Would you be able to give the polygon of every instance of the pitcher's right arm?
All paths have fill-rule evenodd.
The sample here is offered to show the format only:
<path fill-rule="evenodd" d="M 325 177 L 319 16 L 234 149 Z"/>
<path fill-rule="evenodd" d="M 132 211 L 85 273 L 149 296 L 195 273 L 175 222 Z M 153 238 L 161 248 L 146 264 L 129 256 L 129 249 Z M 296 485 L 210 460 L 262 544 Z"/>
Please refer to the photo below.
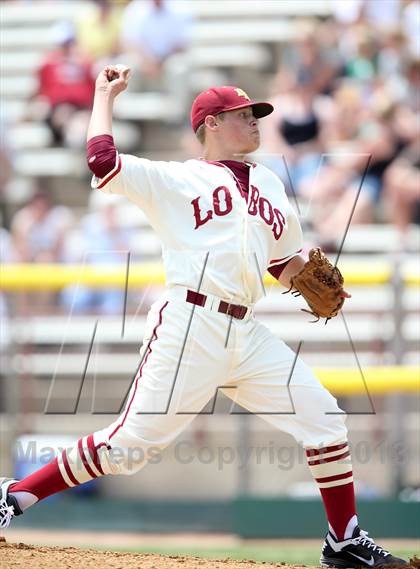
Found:
<path fill-rule="evenodd" d="M 112 134 L 112 116 L 115 97 L 127 88 L 130 72 L 127 67 L 120 65 L 109 65 L 100 72 L 96 80 L 93 106 L 87 134 L 87 157 L 88 165 L 93 174 L 99 178 L 103 178 L 115 168 L 117 153 Z"/>
<path fill-rule="evenodd" d="M 150 160 L 129 154 L 120 154 L 114 141 L 112 129 L 114 99 L 127 88 L 130 70 L 122 65 L 109 65 L 100 72 L 97 78 L 92 112 L 87 135 L 87 158 L 88 166 L 94 175 L 91 182 L 92 189 L 98 189 L 105 193 L 124 195 L 142 209 L 148 216 L 155 211 L 161 211 L 162 196 L 166 191 L 172 194 L 182 175 L 184 168 L 182 164 L 171 162 Z"/>
<path fill-rule="evenodd" d="M 87 140 L 100 135 L 108 135 L 112 136 L 112 117 L 114 98 L 127 88 L 130 71 L 127 67 L 120 65 L 109 65 L 100 72 L 96 80 L 94 100 L 92 112 L 87 135 Z"/>

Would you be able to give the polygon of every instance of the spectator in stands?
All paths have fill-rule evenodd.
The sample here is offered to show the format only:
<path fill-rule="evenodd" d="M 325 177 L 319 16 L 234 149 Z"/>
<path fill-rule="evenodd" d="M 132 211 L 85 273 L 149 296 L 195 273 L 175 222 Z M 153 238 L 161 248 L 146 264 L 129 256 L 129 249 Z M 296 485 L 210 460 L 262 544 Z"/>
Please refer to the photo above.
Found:
<path fill-rule="evenodd" d="M 341 237 L 357 197 L 357 205 L 353 213 L 352 223 L 371 223 L 374 219 L 375 209 L 381 197 L 382 179 L 386 169 L 398 153 L 398 143 L 389 123 L 390 101 L 386 100 L 384 92 L 376 93 L 376 99 L 373 94 L 369 106 L 362 99 L 362 90 L 344 82 L 341 88 L 335 92 L 331 111 L 332 121 L 325 126 L 327 155 L 315 179 L 308 183 L 304 183 L 300 193 L 310 201 L 311 207 L 312 221 L 321 241 L 326 243 Z M 379 93 L 385 99 L 380 101 Z"/>
<path fill-rule="evenodd" d="M 9 313 L 6 296 L 4 292 L 0 290 L 0 320 L 1 324 L 0 341 L 0 361 L 3 355 L 3 354 L 8 346 L 10 340 L 9 327 L 8 328 L 9 321 L 8 319 Z M 0 265 L 7 264 L 13 262 L 15 257 L 13 249 L 13 245 L 10 233 L 4 227 L 0 226 Z M 0 370 L 1 372 L 1 365 Z"/>
<path fill-rule="evenodd" d="M 379 3 L 378 0 L 332 0 L 331 5 L 332 10 L 337 21 L 345 25 L 350 25 L 364 20 L 368 25 L 378 28 L 387 28 L 395 26 L 398 22 L 403 0 L 388 0 Z"/>
<path fill-rule="evenodd" d="M 403 56 L 406 50 L 406 37 L 398 27 L 384 31 L 384 32 L 380 39 L 380 48 L 377 55 L 377 65 L 378 73 L 382 78 L 390 80 L 393 82 L 400 81 L 404 74 L 404 61 Z M 400 88 L 398 85 L 396 88 Z"/>
<path fill-rule="evenodd" d="M 332 39 L 334 40 L 333 30 L 329 27 L 326 32 L 325 25 L 313 25 L 309 27 L 303 27 L 298 39 L 285 48 L 282 60 L 282 67 L 286 67 L 295 72 L 298 85 L 304 86 L 306 91 L 313 94 L 320 94 L 330 91 L 331 82 L 336 75 L 341 65 L 333 43 L 329 43 L 325 37 L 326 33 L 333 36 Z"/>
<path fill-rule="evenodd" d="M 323 139 L 323 124 L 330 111 L 331 103 L 326 95 L 331 89 L 331 85 L 341 66 L 337 50 L 326 41 L 323 26 L 306 30 L 299 41 L 285 50 L 282 66 L 275 77 L 272 86 L 272 103 L 275 109 L 272 120 L 261 125 L 264 144 L 263 153 L 267 154 L 265 161 L 285 182 L 287 189 L 299 194 L 303 182 L 314 178 L 318 169 L 324 148 Z"/>
<path fill-rule="evenodd" d="M 420 11 L 420 2 L 395 0 L 381 13 L 382 4 L 368 0 L 351 1 L 344 3 L 333 3 L 341 22 L 326 21 L 314 28 L 297 43 L 283 50 L 282 67 L 274 82 L 273 99 L 277 120 L 261 126 L 267 164 L 279 174 L 287 186 L 291 184 L 299 199 L 309 207 L 302 209 L 318 234 L 317 238 L 326 245 L 337 243 L 352 211 L 360 186 L 361 190 L 351 223 L 371 223 L 388 211 L 392 212 L 391 219 L 399 228 L 407 228 L 419 198 L 414 182 L 399 191 L 398 175 L 408 177 L 410 171 L 413 179 L 418 164 L 412 160 L 418 139 L 420 64 L 413 56 L 398 18 L 404 5 L 414 13 L 414 5 Z M 365 173 L 368 159 L 370 168 Z M 380 36 L 374 31 L 380 27 Z"/>
<path fill-rule="evenodd" d="M 405 101 L 410 108 L 417 113 L 417 119 L 420 112 L 420 99 L 419 95 L 420 89 L 420 55 L 419 58 L 410 60 L 407 65 L 406 77 L 407 81 L 407 85 L 405 95 Z"/>
<path fill-rule="evenodd" d="M 363 0 L 362 4 L 361 13 L 364 20 L 372 27 L 382 31 L 393 27 L 398 24 L 403 4 L 403 0 L 389 0 L 380 3 L 380 7 L 379 9 L 377 0 Z"/>
<path fill-rule="evenodd" d="M 63 261 L 65 239 L 73 222 L 72 212 L 66 206 L 55 206 L 46 192 L 38 189 L 26 205 L 12 217 L 11 228 L 13 244 L 16 252 L 16 260 L 23 263 L 42 262 L 49 262 L 54 263 Z"/>
<path fill-rule="evenodd" d="M 348 57 L 345 66 L 345 75 L 349 77 L 354 78 L 360 81 L 367 81 L 373 79 L 376 74 L 376 61 L 377 49 L 376 40 L 374 36 L 373 31 L 364 27 L 360 26 L 351 30 L 352 52 Z"/>
<path fill-rule="evenodd" d="M 8 125 L 0 109 L 0 215 L 4 224 L 8 223 L 8 213 L 6 191 L 7 185 L 10 179 L 13 169 L 12 158 L 9 141 Z"/>
<path fill-rule="evenodd" d="M 121 41 L 123 50 L 131 54 L 133 59 L 132 70 L 134 74 L 131 81 L 135 89 L 148 90 L 164 90 L 166 85 L 172 89 L 177 88 L 179 95 L 186 82 L 187 63 L 184 53 L 190 42 L 192 18 L 189 12 L 175 1 L 161 0 L 133 0 L 126 8 L 123 14 Z"/>
<path fill-rule="evenodd" d="M 76 24 L 77 32 L 77 40 L 81 50 L 90 60 L 98 62 L 101 67 L 104 60 L 108 61 L 116 56 L 120 51 L 120 43 L 121 19 L 122 11 L 119 5 L 117 5 L 109 0 L 94 0 L 88 10 L 83 12 L 82 17 L 78 19 Z"/>
<path fill-rule="evenodd" d="M 319 97 L 308 82 L 309 78 L 306 74 L 295 74 L 284 68 L 278 74 L 275 80 L 274 89 L 275 94 L 270 101 L 274 107 L 273 119 L 267 124 L 261 124 L 262 133 L 264 144 L 262 158 L 269 167 L 276 172 L 285 183 L 289 191 L 299 194 L 301 185 L 305 179 L 314 177 L 321 159 L 322 147 L 320 138 L 321 124 L 319 115 L 322 105 Z"/>
<path fill-rule="evenodd" d="M 73 262 L 85 262 L 89 265 L 113 265 L 125 268 L 133 231 L 122 224 L 119 214 L 119 206 L 121 202 L 121 196 L 113 195 L 114 196 L 105 195 L 100 192 L 96 192 L 91 194 L 90 211 L 80 222 L 78 234 L 73 234 L 72 242 L 67 251 L 67 260 Z M 77 313 L 86 312 L 93 312 L 103 314 L 121 314 L 124 306 L 124 290 L 122 286 L 114 289 L 90 289 L 86 287 L 74 286 L 63 291 L 62 300 L 65 307 Z"/>
<path fill-rule="evenodd" d="M 33 99 L 40 100 L 46 104 L 46 114 L 45 119 L 51 130 L 55 144 L 60 145 L 67 144 L 79 146 L 83 144 L 88 118 L 88 113 L 92 103 L 94 90 L 94 78 L 91 63 L 80 52 L 73 26 L 67 22 L 63 22 L 54 27 L 53 32 L 56 48 L 48 54 L 38 71 L 38 86 L 37 91 Z"/>
<path fill-rule="evenodd" d="M 69 209 L 63 206 L 54 206 L 48 194 L 44 191 L 38 189 L 26 205 L 13 216 L 11 223 L 12 245 L 14 252 L 14 260 L 21 263 L 55 263 L 63 261 L 65 241 L 70 228 L 73 222 L 73 217 Z M 31 293 L 22 292 L 19 296 L 15 310 L 23 316 L 47 312 L 55 309 L 56 301 L 56 296 L 51 290 L 44 290 Z M 43 186 L 38 181 L 38 188 Z"/>
<path fill-rule="evenodd" d="M 9 368 L 10 362 L 10 343 L 11 339 L 9 319 L 9 309 L 6 296 L 4 292 L 0 290 L 0 321 L 1 325 L 0 336 L 0 412 L 4 412 L 5 408 L 2 402 L 7 401 L 6 396 L 7 385 L 6 384 L 7 374 L 11 372 Z M 13 258 L 12 246 L 10 234 L 5 228 L 0 226 L 0 265 L 11 262 Z"/>
<path fill-rule="evenodd" d="M 409 51 L 412 58 L 419 59 L 420 57 L 420 44 L 418 31 L 420 27 L 420 0 L 405 0 L 405 5 L 402 14 L 402 24 L 403 30 L 408 40 Z"/>
<path fill-rule="evenodd" d="M 385 203 L 389 218 L 401 234 L 401 246 L 409 246 L 405 241 L 410 222 L 420 224 L 420 136 L 418 132 L 416 139 L 406 148 L 401 153 L 385 172 L 384 181 L 384 191 Z"/>

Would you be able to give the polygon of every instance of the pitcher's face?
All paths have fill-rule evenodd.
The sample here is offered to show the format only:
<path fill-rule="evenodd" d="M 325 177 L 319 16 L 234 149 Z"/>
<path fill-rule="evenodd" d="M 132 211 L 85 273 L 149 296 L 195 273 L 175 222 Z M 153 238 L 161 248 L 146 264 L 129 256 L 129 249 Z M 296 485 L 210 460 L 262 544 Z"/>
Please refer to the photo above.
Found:
<path fill-rule="evenodd" d="M 220 122 L 220 133 L 223 138 L 224 145 L 232 150 L 232 152 L 241 155 L 247 154 L 256 151 L 260 144 L 260 135 L 258 123 L 258 119 L 254 117 L 252 106 L 224 112 L 224 120 Z"/>

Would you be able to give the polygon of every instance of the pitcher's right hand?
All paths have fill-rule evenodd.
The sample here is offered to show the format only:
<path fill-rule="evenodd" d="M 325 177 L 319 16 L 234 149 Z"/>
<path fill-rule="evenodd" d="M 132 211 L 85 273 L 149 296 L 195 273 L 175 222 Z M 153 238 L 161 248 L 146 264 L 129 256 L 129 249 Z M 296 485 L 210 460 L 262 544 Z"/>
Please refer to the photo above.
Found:
<path fill-rule="evenodd" d="M 100 72 L 96 80 L 96 91 L 105 92 L 114 98 L 127 88 L 130 75 L 130 70 L 127 66 L 120 64 L 115 65 L 108 65 Z"/>

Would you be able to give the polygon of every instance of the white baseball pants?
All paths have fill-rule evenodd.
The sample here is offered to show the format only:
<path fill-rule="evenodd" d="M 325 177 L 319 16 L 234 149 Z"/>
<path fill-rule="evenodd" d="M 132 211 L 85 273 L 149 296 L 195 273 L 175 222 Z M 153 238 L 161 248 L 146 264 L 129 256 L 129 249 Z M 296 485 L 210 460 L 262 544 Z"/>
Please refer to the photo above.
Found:
<path fill-rule="evenodd" d="M 128 396 L 125 410 L 110 426 L 94 434 L 95 444 L 105 443 L 108 448 L 118 448 L 117 459 L 111 460 L 108 455 L 100 457 L 105 473 L 135 473 L 147 463 L 148 449 L 164 449 L 177 437 L 210 400 L 215 400 L 219 389 L 241 407 L 261 417 L 280 430 L 289 433 L 305 448 L 325 447 L 348 439 L 344 420 L 345 416 L 339 408 L 335 399 L 320 383 L 312 372 L 294 352 L 255 318 L 251 308 L 242 321 L 216 311 L 220 299 L 208 295 L 205 308 L 186 302 L 186 287 L 173 287 L 168 290 L 161 299 L 153 304 L 147 318 L 144 341 L 141 350 L 142 360 Z M 134 448 L 141 449 L 140 458 L 136 463 L 129 451 Z"/>

